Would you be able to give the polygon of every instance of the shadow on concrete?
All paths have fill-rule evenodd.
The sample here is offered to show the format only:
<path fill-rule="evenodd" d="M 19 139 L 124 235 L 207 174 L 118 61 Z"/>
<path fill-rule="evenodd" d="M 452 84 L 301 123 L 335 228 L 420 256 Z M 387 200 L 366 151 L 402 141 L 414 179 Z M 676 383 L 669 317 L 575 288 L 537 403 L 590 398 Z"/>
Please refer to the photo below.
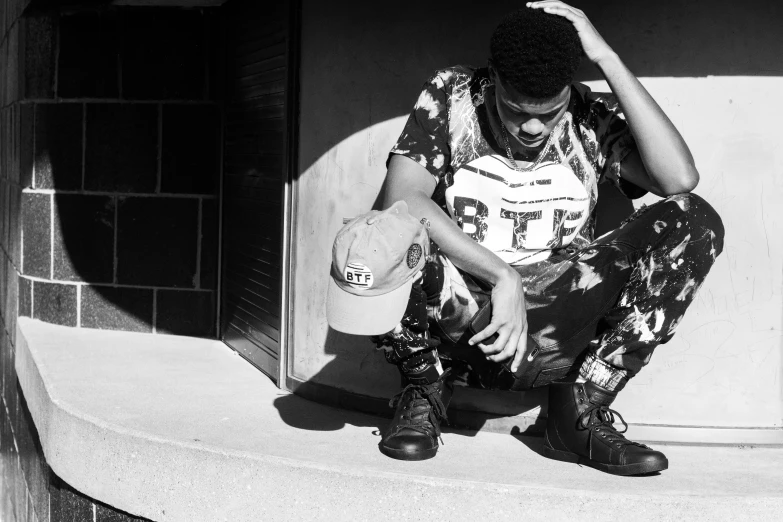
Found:
<path fill-rule="evenodd" d="M 511 429 L 510 435 L 515 438 L 529 449 L 538 455 L 543 456 L 543 448 L 544 440 L 542 436 L 540 435 L 535 436 L 523 433 L 516 427 Z"/>
<path fill-rule="evenodd" d="M 298 396 L 292 395 L 283 395 L 274 400 L 273 404 L 278 411 L 282 420 L 288 425 L 302 430 L 321 431 L 337 431 L 348 425 L 363 427 L 371 427 L 379 430 L 387 424 L 383 419 L 358 412 L 318 404 Z"/>

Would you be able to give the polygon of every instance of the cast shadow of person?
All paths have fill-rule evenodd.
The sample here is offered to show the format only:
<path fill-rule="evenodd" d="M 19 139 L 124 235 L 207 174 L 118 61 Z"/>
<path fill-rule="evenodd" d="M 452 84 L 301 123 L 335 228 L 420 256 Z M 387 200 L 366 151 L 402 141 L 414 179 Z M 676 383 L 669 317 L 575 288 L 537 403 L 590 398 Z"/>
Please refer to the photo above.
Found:
<path fill-rule="evenodd" d="M 324 343 L 324 353 L 335 356 L 317 372 L 304 382 L 293 382 L 294 394 L 282 396 L 274 401 L 282 420 L 292 427 L 317 431 L 337 431 L 348 425 L 372 428 L 377 436 L 394 414 L 388 400 L 400 390 L 398 373 L 386 363 L 381 353 L 377 352 L 366 337 L 345 334 L 329 328 Z M 506 431 L 539 454 L 544 425 L 547 402 L 546 388 L 539 388 L 524 392 L 508 392 L 457 387 L 449 412 L 450 426 L 444 426 L 444 431 L 473 436 L 488 423 L 493 423 L 493 431 Z M 596 237 L 619 226 L 634 210 L 633 204 L 609 184 L 599 186 L 599 204 L 596 210 Z M 510 417 L 530 412 L 517 425 Z M 380 194 L 373 208 L 379 208 Z M 364 393 L 352 392 L 360 388 Z"/>

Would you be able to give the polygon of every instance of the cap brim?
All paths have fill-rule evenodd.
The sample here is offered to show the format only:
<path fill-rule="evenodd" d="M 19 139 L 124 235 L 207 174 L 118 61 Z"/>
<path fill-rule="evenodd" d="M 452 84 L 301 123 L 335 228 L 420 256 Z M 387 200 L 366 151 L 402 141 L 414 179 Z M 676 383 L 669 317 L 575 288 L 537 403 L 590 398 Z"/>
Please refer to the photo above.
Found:
<path fill-rule="evenodd" d="M 355 335 L 380 335 L 391 331 L 401 320 L 406 310 L 413 281 L 413 277 L 397 289 L 379 296 L 359 296 L 346 292 L 335 283 L 334 279 L 330 277 L 326 303 L 327 321 L 334 330 Z"/>

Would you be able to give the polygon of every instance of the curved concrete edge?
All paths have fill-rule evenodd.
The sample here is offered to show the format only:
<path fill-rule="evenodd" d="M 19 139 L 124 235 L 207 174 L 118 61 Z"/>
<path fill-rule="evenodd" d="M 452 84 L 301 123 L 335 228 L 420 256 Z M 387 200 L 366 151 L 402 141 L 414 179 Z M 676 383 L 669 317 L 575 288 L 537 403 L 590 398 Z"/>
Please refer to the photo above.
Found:
<path fill-rule="evenodd" d="M 213 448 L 173 443 L 101 423 L 52 400 L 46 384 L 23 338 L 18 338 L 17 371 L 50 465 L 64 480 L 83 493 L 135 515 L 161 521 L 192 521 L 327 520 L 397 520 L 406 513 L 449 520 L 482 518 L 515 519 L 522 513 L 529 520 L 578 519 L 589 508 L 605 509 L 606 504 L 641 514 L 637 520 L 656 519 L 660 512 L 674 512 L 687 519 L 704 520 L 718 512 L 730 519 L 746 517 L 772 518 L 783 509 L 783 498 L 711 497 L 667 497 L 607 492 L 599 498 L 587 491 L 428 477 L 390 472 L 366 472 L 347 463 L 339 469 L 295 459 L 217 451 Z"/>
<path fill-rule="evenodd" d="M 432 477 L 364 469 L 348 462 L 339 467 L 299 458 L 290 458 L 231 450 L 217 447 L 166 439 L 113 424 L 60 400 L 57 388 L 48 376 L 51 371 L 42 359 L 37 360 L 29 339 L 38 322 L 21 317 L 18 322 L 15 369 L 49 466 L 65 481 L 83 494 L 132 514 L 158 521 L 251 521 L 298 516 L 320 518 L 326 513 L 377 518 L 376 506 L 365 504 L 364 499 L 383 491 L 395 498 L 406 488 L 411 495 L 448 488 L 450 492 L 482 490 L 482 498 L 494 490 L 515 490 L 530 498 L 537 489 L 542 505 L 552 497 L 551 489 Z M 440 507 L 453 513 L 480 515 L 493 511 L 484 503 L 449 501 Z M 494 500 L 499 506 L 506 498 L 499 494 Z M 565 488 L 560 494 L 574 498 Z M 643 497 L 631 496 L 641 504 Z"/>
<path fill-rule="evenodd" d="M 354 445 L 374 442 L 367 428 L 359 441 L 350 435 L 358 431 L 343 429 L 324 438 L 313 432 L 289 428 L 272 436 L 296 438 L 296 445 L 277 455 L 265 453 L 277 445 L 245 451 L 155 435 L 114 423 L 59 398 L 66 395 L 55 382 L 67 383 L 35 346 L 48 337 L 50 347 L 63 348 L 57 356 L 69 358 L 71 345 L 51 340 L 53 336 L 68 337 L 68 342 L 80 341 L 85 331 L 53 326 L 23 318 L 18 323 L 16 361 L 18 377 L 50 467 L 69 484 L 90 497 L 136 515 L 160 521 L 363 519 L 383 520 L 407 518 L 413 513 L 424 518 L 468 519 L 490 516 L 501 519 L 517 518 L 521 514 L 532 520 L 570 519 L 582 516 L 587 508 L 605 509 L 607 503 L 650 515 L 639 520 L 659 518 L 660 513 L 673 513 L 697 520 L 716 516 L 771 518 L 783 508 L 783 496 L 757 493 L 742 497 L 743 489 L 712 493 L 716 490 L 693 491 L 690 479 L 653 493 L 643 487 L 615 488 L 611 476 L 592 477 L 602 483 L 600 499 L 595 492 L 583 488 L 580 468 L 548 461 L 532 463 L 548 470 L 552 480 L 540 481 L 541 472 L 526 472 L 524 478 L 504 482 L 504 474 L 488 473 L 483 480 L 473 473 L 465 473 L 461 461 L 485 468 L 474 453 L 452 453 L 454 467 L 439 476 L 431 474 L 432 464 L 386 462 L 374 466 L 376 451 L 358 452 Z M 527 469 L 524 462 L 509 461 L 509 453 L 524 461 L 524 455 L 537 459 L 535 452 L 518 453 L 505 444 L 516 440 L 512 437 L 481 441 L 452 439 L 445 451 L 453 451 L 465 443 L 477 444 L 505 465 Z M 339 459 L 311 458 L 309 445 L 325 447 Z M 132 337 L 154 345 L 158 336 Z M 577 481 L 562 480 L 561 473 L 575 474 Z M 246 363 L 236 356 L 238 375 Z M 731 458 L 744 465 L 748 464 L 741 454 Z M 216 341 L 209 351 L 227 349 Z M 270 383 L 271 399 L 281 394 Z M 193 344 L 211 342 L 193 339 Z"/>

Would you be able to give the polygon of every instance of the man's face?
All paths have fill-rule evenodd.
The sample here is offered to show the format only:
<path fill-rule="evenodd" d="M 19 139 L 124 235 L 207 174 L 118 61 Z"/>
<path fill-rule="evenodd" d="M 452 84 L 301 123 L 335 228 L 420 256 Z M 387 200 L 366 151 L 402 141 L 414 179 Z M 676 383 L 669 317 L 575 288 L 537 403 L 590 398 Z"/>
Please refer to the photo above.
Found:
<path fill-rule="evenodd" d="M 570 99 L 570 86 L 564 87 L 562 91 L 554 97 L 542 99 L 529 97 L 520 93 L 510 86 L 504 83 L 494 69 L 490 68 L 490 73 L 495 85 L 495 96 L 498 113 L 509 134 L 512 148 L 534 151 L 540 148 L 545 142 L 551 132 L 566 112 Z"/>

